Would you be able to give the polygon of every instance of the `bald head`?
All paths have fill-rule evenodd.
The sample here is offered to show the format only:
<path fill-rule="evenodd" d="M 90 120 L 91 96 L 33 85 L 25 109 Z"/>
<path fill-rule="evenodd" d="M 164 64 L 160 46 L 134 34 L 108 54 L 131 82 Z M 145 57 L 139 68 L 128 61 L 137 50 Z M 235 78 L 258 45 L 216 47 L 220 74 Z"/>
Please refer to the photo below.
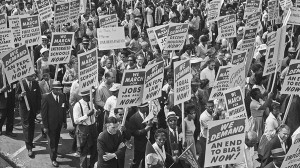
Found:
<path fill-rule="evenodd" d="M 257 133 L 253 131 L 248 131 L 250 132 L 246 132 L 245 139 L 245 143 L 248 147 L 252 147 L 259 142 L 258 141 Z"/>

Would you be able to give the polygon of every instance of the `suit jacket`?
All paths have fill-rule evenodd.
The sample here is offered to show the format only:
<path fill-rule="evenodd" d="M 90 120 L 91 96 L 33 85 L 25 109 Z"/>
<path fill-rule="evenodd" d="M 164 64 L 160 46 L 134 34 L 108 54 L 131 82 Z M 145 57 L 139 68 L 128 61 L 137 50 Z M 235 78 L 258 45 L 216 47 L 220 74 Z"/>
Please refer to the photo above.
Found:
<path fill-rule="evenodd" d="M 44 95 L 42 101 L 42 103 L 41 114 L 44 128 L 48 128 L 50 130 L 56 130 L 57 128 L 62 126 L 62 123 L 66 123 L 66 103 L 65 96 L 62 94 L 59 95 L 59 102 L 57 103 L 53 96 L 52 92 L 49 93 Z"/>
<path fill-rule="evenodd" d="M 139 32 L 137 26 L 134 24 L 131 29 L 131 35 L 134 30 Z M 142 32 L 142 26 L 140 26 L 141 30 Z"/>
<path fill-rule="evenodd" d="M 220 66 L 225 66 L 227 65 L 227 64 L 225 60 L 222 60 L 223 65 L 221 65 L 221 64 L 217 58 L 215 61 L 215 69 L 214 67 L 216 76 L 217 74 Z"/>
<path fill-rule="evenodd" d="M 114 135 L 112 135 L 106 130 L 99 134 L 97 141 L 98 159 L 97 167 L 102 168 L 122 168 L 124 167 L 124 163 L 123 161 L 123 165 L 120 165 L 119 159 L 123 160 L 124 162 L 126 146 L 119 148 L 119 145 L 124 142 L 122 142 L 122 136 L 119 131 Z M 114 158 L 108 161 L 104 161 L 103 158 L 103 154 L 104 156 L 106 152 L 109 153 L 115 153 L 118 159 Z"/>
<path fill-rule="evenodd" d="M 6 107 L 7 98 L 5 98 L 5 92 L 1 92 L 0 95 L 0 109 L 5 109 Z M 0 66 L 0 92 L 1 90 L 2 89 L 4 85 L 3 80 L 2 69 Z"/>
<path fill-rule="evenodd" d="M 47 85 L 45 80 L 39 81 L 39 85 L 41 90 L 41 94 L 43 94 L 50 93 L 52 89 L 52 86 L 54 79 L 49 79 L 49 83 L 50 87 L 49 89 L 48 83 Z"/>
<path fill-rule="evenodd" d="M 139 112 L 137 112 L 131 116 L 129 122 L 131 133 L 134 138 L 134 142 L 135 150 L 142 152 L 145 152 L 147 141 L 147 137 L 146 139 L 147 133 L 146 129 L 145 131 L 146 124 L 145 123 L 141 123 L 143 122 L 143 118 L 141 116 Z"/>
<path fill-rule="evenodd" d="M 29 105 L 31 111 L 37 113 L 41 108 L 41 93 L 39 85 L 37 81 L 32 81 L 32 86 L 31 90 L 30 90 L 28 85 L 26 81 L 27 80 L 22 80 L 23 85 L 26 92 L 26 94 Z M 16 99 L 18 99 L 20 104 L 20 109 L 23 110 L 27 110 L 24 97 L 20 97 L 21 92 L 22 94 L 22 90 L 19 82 L 16 87 Z"/>

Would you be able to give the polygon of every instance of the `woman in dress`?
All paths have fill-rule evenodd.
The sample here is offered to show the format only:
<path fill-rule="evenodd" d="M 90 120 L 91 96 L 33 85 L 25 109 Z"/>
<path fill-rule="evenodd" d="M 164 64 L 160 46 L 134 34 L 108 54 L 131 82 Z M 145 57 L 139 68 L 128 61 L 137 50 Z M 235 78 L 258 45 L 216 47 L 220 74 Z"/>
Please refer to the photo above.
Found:
<path fill-rule="evenodd" d="M 45 48 L 42 48 L 40 51 L 41 57 L 36 61 L 37 65 L 38 77 L 41 81 L 42 78 L 42 73 L 44 69 L 50 69 L 48 62 L 49 54 L 49 50 Z"/>
<path fill-rule="evenodd" d="M 75 56 L 72 56 L 70 60 L 70 63 L 66 65 L 66 71 L 63 78 L 62 84 L 64 85 L 63 92 L 66 96 L 67 101 L 68 100 L 70 96 L 70 92 L 71 86 L 74 81 L 78 79 L 77 71 L 78 69 L 78 64 L 77 60 Z"/>
<path fill-rule="evenodd" d="M 185 124 L 185 137 L 186 147 L 189 147 L 191 144 L 191 148 L 190 148 L 192 152 L 196 159 L 196 154 L 195 141 L 194 136 L 195 126 L 194 121 L 196 114 L 195 110 L 195 106 L 191 104 L 188 104 L 185 110 L 186 114 L 186 116 L 184 120 Z"/>
<path fill-rule="evenodd" d="M 154 22 L 153 17 L 152 15 L 154 11 L 154 6 L 153 8 L 152 4 L 149 4 L 145 11 L 146 12 L 147 26 L 150 28 L 154 26 Z"/>
<path fill-rule="evenodd" d="M 138 54 L 138 52 L 140 52 L 142 48 L 138 40 L 139 38 L 139 32 L 137 31 L 133 31 L 132 34 L 132 39 L 127 47 L 128 50 L 133 54 Z"/>

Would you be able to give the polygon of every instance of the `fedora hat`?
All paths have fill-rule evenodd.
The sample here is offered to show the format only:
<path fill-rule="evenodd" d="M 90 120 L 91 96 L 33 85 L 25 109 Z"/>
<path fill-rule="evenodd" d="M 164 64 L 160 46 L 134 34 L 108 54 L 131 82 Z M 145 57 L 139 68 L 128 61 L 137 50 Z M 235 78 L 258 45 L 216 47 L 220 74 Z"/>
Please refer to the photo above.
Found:
<path fill-rule="evenodd" d="M 52 87 L 53 89 L 56 88 L 60 89 L 63 88 L 62 83 L 61 85 L 60 81 L 53 81 Z"/>
<path fill-rule="evenodd" d="M 178 115 L 177 117 L 175 113 L 176 112 L 171 111 L 169 112 L 168 113 L 166 117 L 166 121 L 167 121 L 171 118 L 174 118 L 179 119 Z"/>

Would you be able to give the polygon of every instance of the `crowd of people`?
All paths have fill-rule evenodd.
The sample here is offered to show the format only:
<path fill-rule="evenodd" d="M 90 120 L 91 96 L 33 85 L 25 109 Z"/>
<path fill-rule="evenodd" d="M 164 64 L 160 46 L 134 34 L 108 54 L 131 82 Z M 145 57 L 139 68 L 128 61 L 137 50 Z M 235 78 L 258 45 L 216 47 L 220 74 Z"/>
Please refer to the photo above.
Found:
<path fill-rule="evenodd" d="M 231 65 L 233 51 L 239 48 L 244 33 L 246 20 L 244 17 L 246 0 L 224 0 L 220 12 L 220 16 L 236 14 L 237 38 L 219 39 L 217 22 L 207 22 L 207 8 L 210 1 L 198 0 L 163 0 L 157 1 L 142 0 L 130 1 L 108 0 L 89 2 L 86 12 L 79 15 L 78 19 L 71 23 L 65 23 L 58 28 L 54 25 L 52 20 L 41 23 L 41 32 L 42 44 L 33 47 L 33 60 L 35 67 L 35 74 L 29 76 L 22 80 L 25 91 L 21 89 L 21 85 L 17 82 L 10 85 L 3 84 L 3 73 L 0 73 L 0 135 L 3 135 L 2 128 L 6 120 L 6 130 L 5 135 L 12 137 L 17 136 L 13 132 L 15 113 L 20 113 L 24 139 L 29 158 L 34 156 L 34 147 L 33 140 L 37 115 L 41 115 L 41 121 L 43 137 L 48 139 L 50 157 L 52 165 L 57 167 L 58 145 L 60 138 L 61 128 L 67 128 L 67 118 L 71 118 L 73 130 L 69 133 L 73 140 L 72 151 L 81 158 L 79 167 L 118 168 L 124 168 L 126 150 L 133 150 L 134 154 L 131 167 L 185 168 L 191 166 L 177 157 L 189 146 L 200 167 L 204 167 L 207 134 L 209 121 L 225 119 L 227 115 L 224 102 L 220 100 L 208 100 L 218 71 L 221 66 Z M 285 155 L 288 151 L 293 137 L 299 133 L 300 119 L 298 109 L 300 99 L 298 95 L 293 96 L 286 122 L 282 124 L 282 118 L 286 110 L 287 104 L 291 96 L 279 93 L 288 70 L 290 61 L 299 58 L 297 54 L 300 30 L 297 25 L 287 25 L 285 47 L 284 58 L 276 76 L 263 76 L 263 70 L 266 62 L 267 40 L 268 35 L 280 28 L 286 11 L 280 8 L 278 17 L 272 22 L 268 20 L 268 0 L 261 0 L 261 27 L 256 34 L 253 57 L 245 86 L 245 104 L 248 117 L 251 127 L 246 131 L 245 146 L 245 160 L 241 163 L 224 165 L 228 167 L 269 168 L 281 167 Z M 161 96 L 156 102 L 159 107 L 157 113 L 157 119 L 143 122 L 149 113 L 150 104 L 144 103 L 134 107 L 126 108 L 116 108 L 117 101 L 123 75 L 126 70 L 142 69 L 149 65 L 160 61 L 164 61 L 164 81 Z M 124 27 L 126 43 L 126 48 L 111 50 L 102 50 L 98 47 L 98 84 L 90 91 L 80 91 L 78 79 L 78 55 L 89 51 L 97 47 L 97 28 L 99 28 L 99 15 L 118 14 L 118 26 Z M 188 23 L 189 27 L 187 37 L 182 50 L 173 52 L 162 50 L 158 45 L 152 46 L 148 37 L 147 29 L 155 26 L 164 25 L 170 23 Z M 184 117 L 180 105 L 174 105 L 174 62 L 190 58 L 192 79 L 191 88 L 192 96 L 190 100 L 185 102 Z M 57 32 L 75 32 L 75 39 L 69 63 L 55 66 L 48 63 L 51 34 Z M 6 13 L 8 17 L 13 15 L 38 14 L 33 3 L 25 1 L 2 0 L 0 13 Z M 146 145 L 149 140 L 158 156 L 153 158 L 145 158 Z M 268 84 L 275 79 L 275 86 L 272 91 Z M 24 96 L 28 99 L 30 110 L 27 109 Z M 185 131 L 182 130 L 181 124 L 185 124 Z M 51 1 L 52 7 L 58 2 Z M 57 72 L 57 80 L 54 79 Z"/>

